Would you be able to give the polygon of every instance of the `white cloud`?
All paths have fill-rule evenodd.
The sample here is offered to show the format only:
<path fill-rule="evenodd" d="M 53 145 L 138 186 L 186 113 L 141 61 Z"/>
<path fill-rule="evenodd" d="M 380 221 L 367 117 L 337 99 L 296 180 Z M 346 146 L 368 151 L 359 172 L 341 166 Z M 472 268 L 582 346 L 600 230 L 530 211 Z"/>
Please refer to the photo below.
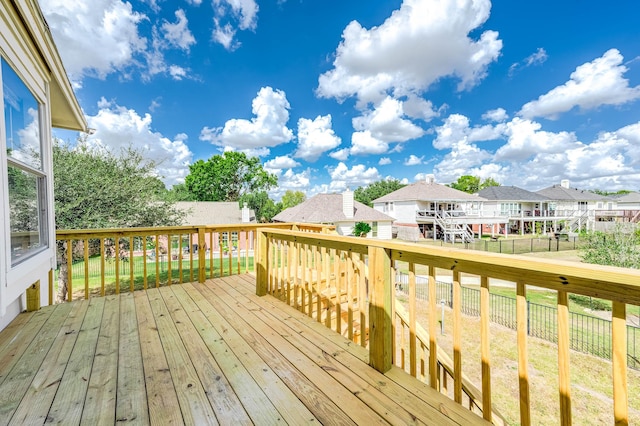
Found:
<path fill-rule="evenodd" d="M 332 125 L 332 116 L 329 114 L 324 116 L 319 116 L 312 120 L 301 117 L 298 121 L 298 148 L 294 155 L 296 157 L 302 158 L 307 161 L 312 162 L 316 161 L 325 152 L 338 147 L 341 143 L 341 138 L 335 135 Z"/>
<path fill-rule="evenodd" d="M 467 143 L 492 140 L 497 139 L 502 137 L 505 127 L 503 123 L 497 124 L 496 126 L 488 125 L 473 127 L 470 126 L 469 120 L 466 116 L 459 114 L 451 114 L 445 121 L 442 126 L 436 127 L 436 138 L 433 142 L 434 148 L 442 150 L 443 149 L 451 148 L 459 143 Z"/>
<path fill-rule="evenodd" d="M 328 169 L 331 179 L 329 189 L 333 191 L 342 191 L 347 188 L 354 189 L 360 186 L 367 185 L 381 179 L 380 176 L 376 168 L 373 167 L 367 168 L 363 165 L 354 165 L 350 170 L 342 161 L 334 168 L 330 168 Z"/>
<path fill-rule="evenodd" d="M 410 157 L 405 160 L 403 164 L 406 166 L 410 166 L 419 165 L 423 164 L 424 158 L 424 156 L 419 157 L 415 155 L 411 154 Z"/>
<path fill-rule="evenodd" d="M 508 138 L 507 143 L 498 149 L 495 156 L 496 160 L 509 160 L 514 161 L 519 160 L 523 160 L 538 153 L 561 153 L 569 149 L 577 148 L 580 145 L 574 133 L 564 131 L 556 133 L 541 130 L 542 127 L 540 123 L 516 117 L 506 125 L 505 134 Z"/>
<path fill-rule="evenodd" d="M 524 105 L 519 113 L 523 118 L 543 117 L 555 119 L 562 113 L 569 111 L 576 107 L 585 110 L 593 109 L 603 105 L 620 105 L 640 98 L 640 86 L 629 87 L 629 80 L 623 77 L 628 68 L 623 65 L 623 57 L 617 49 L 610 49 L 601 57 L 579 66 L 570 76 L 570 80 L 563 85 L 557 87 L 535 100 Z"/>
<path fill-rule="evenodd" d="M 371 131 L 367 130 L 366 131 L 356 132 L 352 133 L 352 145 L 349 151 L 350 155 L 382 154 L 386 154 L 390 146 L 385 142 L 378 139 L 372 136 Z"/>
<path fill-rule="evenodd" d="M 481 166 L 486 161 L 491 159 L 492 155 L 488 151 L 480 149 L 477 145 L 469 143 L 463 140 L 452 145 L 451 151 L 444 156 L 440 162 L 433 167 L 434 172 L 438 180 L 442 182 L 452 182 L 457 180 L 459 176 L 469 174 L 468 170 Z"/>
<path fill-rule="evenodd" d="M 187 2 L 188 3 L 192 5 L 197 6 L 201 5 L 202 1 L 203 0 L 186 0 Z"/>
<path fill-rule="evenodd" d="M 336 160 L 341 161 L 345 161 L 347 160 L 349 156 L 350 150 L 349 148 L 344 148 L 330 153 L 329 156 L 330 157 Z"/>
<path fill-rule="evenodd" d="M 274 90 L 270 87 L 262 87 L 252 102 L 252 111 L 254 116 L 251 120 L 241 119 L 232 119 L 227 121 L 223 127 L 213 128 L 206 127 L 201 130 L 200 140 L 209 141 L 215 145 L 236 150 L 254 150 L 260 148 L 270 148 L 291 141 L 293 137 L 293 132 L 285 126 L 289 119 L 289 103 L 284 92 L 280 90 Z"/>
<path fill-rule="evenodd" d="M 439 116 L 440 112 L 435 109 L 431 101 L 426 100 L 423 98 L 410 94 L 407 99 L 407 100 L 403 102 L 403 110 L 406 115 L 412 118 L 417 119 L 421 119 L 428 122 L 435 117 Z"/>
<path fill-rule="evenodd" d="M 169 68 L 169 72 L 171 76 L 172 76 L 174 80 L 182 80 L 182 79 L 187 77 L 188 75 L 188 70 L 183 68 L 176 65 L 171 65 Z"/>
<path fill-rule="evenodd" d="M 188 27 L 188 22 L 185 13 L 182 9 L 179 9 L 174 13 L 178 21 L 173 24 L 165 20 L 161 27 L 166 39 L 170 45 L 177 47 L 188 52 L 191 46 L 197 42 Z"/>
<path fill-rule="evenodd" d="M 193 155 L 184 141 L 188 138 L 183 134 L 179 134 L 172 140 L 152 130 L 152 118 L 150 114 L 140 115 L 134 110 L 109 102 L 102 97 L 97 115 L 87 117 L 88 126 L 96 130 L 95 134 L 88 137 L 88 142 L 93 145 L 102 146 L 116 152 L 121 148 L 132 147 L 141 152 L 144 157 L 153 160 L 157 165 L 158 174 L 166 184 L 170 186 L 183 181 L 189 170 L 188 166 L 191 162 Z"/>
<path fill-rule="evenodd" d="M 506 121 L 509 117 L 505 109 L 501 108 L 497 108 L 497 109 L 487 111 L 487 112 L 482 115 L 482 119 L 489 121 L 498 122 L 502 122 Z"/>
<path fill-rule="evenodd" d="M 349 23 L 342 33 L 343 39 L 337 49 L 332 69 L 320 76 L 317 92 L 320 97 L 343 99 L 356 95 L 361 105 L 381 100 L 391 89 L 398 96 L 424 91 L 433 83 L 444 77 L 454 77 L 460 79 L 458 90 L 472 87 L 485 76 L 488 65 L 497 59 L 503 46 L 497 32 L 488 30 L 481 33 L 477 40 L 470 38 L 469 34 L 476 31 L 485 23 L 489 16 L 491 5 L 489 0 L 406 0 L 382 25 L 366 30 L 356 20 Z M 424 60 L 416 60 L 416 58 L 429 58 Z"/>
<path fill-rule="evenodd" d="M 83 2 L 63 0 L 40 0 L 40 5 L 53 35 L 67 70 L 76 87 L 81 86 L 81 81 L 86 75 L 103 79 L 110 73 L 127 69 L 135 64 L 137 55 L 145 51 L 147 47 L 147 39 L 139 35 L 138 24 L 146 19 L 145 15 L 133 11 L 131 4 L 120 0 L 93 0 L 90 5 Z"/>
<path fill-rule="evenodd" d="M 254 30 L 257 26 L 257 20 L 258 6 L 255 0 L 213 0 L 214 12 L 214 29 L 212 35 L 213 40 L 223 45 L 226 49 L 231 50 L 236 48 L 241 44 L 234 38 L 238 30 Z"/>
<path fill-rule="evenodd" d="M 408 140 L 418 138 L 424 134 L 424 130 L 414 124 L 409 120 L 403 118 L 405 115 L 402 102 L 387 96 L 374 110 L 365 112 L 362 116 L 352 119 L 353 126 L 356 131 L 370 131 L 373 138 L 389 143 L 394 142 L 404 142 Z"/>
<path fill-rule="evenodd" d="M 549 58 L 544 48 L 538 48 L 534 53 L 530 55 L 521 62 L 517 62 L 511 65 L 509 69 L 509 76 L 513 76 L 519 70 L 527 67 L 540 65 L 544 63 Z"/>
<path fill-rule="evenodd" d="M 272 170 L 276 170 L 289 169 L 300 166 L 300 163 L 296 161 L 287 155 L 283 156 L 278 156 L 273 159 L 268 161 L 264 164 L 265 168 Z"/>
<path fill-rule="evenodd" d="M 379 159 L 378 165 L 382 166 L 383 165 L 387 165 L 392 163 L 391 159 L 387 157 L 383 157 Z"/>

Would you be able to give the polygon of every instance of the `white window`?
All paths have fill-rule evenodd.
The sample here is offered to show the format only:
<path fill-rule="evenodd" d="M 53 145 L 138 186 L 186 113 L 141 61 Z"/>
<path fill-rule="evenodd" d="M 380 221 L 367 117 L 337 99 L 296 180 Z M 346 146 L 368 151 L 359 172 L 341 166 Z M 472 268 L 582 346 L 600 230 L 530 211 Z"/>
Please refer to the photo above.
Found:
<path fill-rule="evenodd" d="M 378 222 L 374 221 L 373 223 L 372 221 L 372 237 L 375 238 L 377 237 L 378 233 Z"/>
<path fill-rule="evenodd" d="M 4 127 L 2 135 L 5 139 L 7 151 L 7 161 L 9 216 L 11 239 L 11 266 L 16 265 L 48 247 L 46 175 L 42 166 L 41 113 L 41 106 L 22 80 L 2 57 L 1 64 L 1 73 L 4 119 Z"/>
<path fill-rule="evenodd" d="M 383 209 L 383 212 L 387 213 L 388 212 L 393 212 L 394 210 L 394 203 L 392 202 L 385 202 Z"/>

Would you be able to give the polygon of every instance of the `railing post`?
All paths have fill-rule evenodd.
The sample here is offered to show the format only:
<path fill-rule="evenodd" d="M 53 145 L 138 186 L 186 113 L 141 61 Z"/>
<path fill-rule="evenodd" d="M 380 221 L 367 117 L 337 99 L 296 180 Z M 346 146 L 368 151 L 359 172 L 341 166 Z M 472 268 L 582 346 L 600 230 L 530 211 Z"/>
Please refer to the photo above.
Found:
<path fill-rule="evenodd" d="M 389 250 L 381 247 L 370 247 L 368 251 L 369 287 L 370 296 L 369 313 L 369 362 L 370 366 L 383 373 L 391 369 L 392 363 L 392 297 L 393 297 L 391 271 L 391 256 Z"/>
<path fill-rule="evenodd" d="M 206 280 L 206 250 L 203 249 L 206 243 L 205 240 L 205 229 L 199 226 L 198 231 L 198 273 L 199 271 L 198 277 L 199 283 L 204 283 Z M 191 243 L 191 251 L 193 247 Z"/>
<path fill-rule="evenodd" d="M 267 294 L 268 280 L 268 253 L 269 247 L 267 235 L 263 230 L 259 229 L 257 231 L 257 250 L 255 250 L 254 257 L 258 260 L 255 260 L 256 270 L 256 294 L 259 296 L 263 296 Z"/>

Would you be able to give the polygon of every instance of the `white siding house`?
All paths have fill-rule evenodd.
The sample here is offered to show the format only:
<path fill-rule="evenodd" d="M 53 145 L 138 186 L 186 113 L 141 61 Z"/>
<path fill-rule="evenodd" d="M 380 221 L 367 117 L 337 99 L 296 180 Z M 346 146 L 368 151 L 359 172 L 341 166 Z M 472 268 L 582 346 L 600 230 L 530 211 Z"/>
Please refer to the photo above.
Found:
<path fill-rule="evenodd" d="M 392 216 L 375 210 L 353 199 L 353 191 L 348 190 L 341 194 L 319 194 L 296 206 L 286 209 L 272 219 L 276 222 L 295 222 L 321 224 L 331 224 L 336 226 L 336 231 L 341 235 L 352 235 L 355 224 L 359 222 L 365 222 L 371 226 L 371 230 L 367 236 L 371 238 L 392 239 L 392 223 L 394 219 Z"/>
<path fill-rule="evenodd" d="M 48 303 L 48 275 L 56 266 L 56 248 L 53 200 L 52 126 L 74 130 L 87 131 L 86 122 L 71 87 L 51 35 L 36 0 L 0 1 L 0 90 L 3 100 L 0 118 L 0 223 L 0 240 L 2 244 L 0 251 L 0 329 L 5 327 L 18 313 L 26 308 L 26 290 L 34 297 L 35 305 Z"/>

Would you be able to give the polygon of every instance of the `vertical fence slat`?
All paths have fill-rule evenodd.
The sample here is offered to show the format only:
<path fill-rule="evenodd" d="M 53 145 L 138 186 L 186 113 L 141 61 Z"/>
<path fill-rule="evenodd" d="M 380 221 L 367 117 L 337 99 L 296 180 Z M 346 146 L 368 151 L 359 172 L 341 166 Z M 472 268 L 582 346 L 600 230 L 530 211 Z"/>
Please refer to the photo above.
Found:
<path fill-rule="evenodd" d="M 172 283 L 172 249 L 172 234 L 167 234 L 167 257 L 168 261 L 167 270 L 168 274 L 167 283 L 170 286 Z"/>
<path fill-rule="evenodd" d="M 569 330 L 569 321 L 568 294 L 564 291 L 558 291 L 558 328 L 557 332 L 558 340 L 558 369 L 560 408 L 560 415 L 561 425 L 571 425 L 571 406 L 570 383 L 570 360 L 569 347 L 570 343 Z"/>
<path fill-rule="evenodd" d="M 488 421 L 492 421 L 491 373 L 490 346 L 490 304 L 489 281 L 487 276 L 481 276 L 480 303 L 481 329 L 481 351 L 482 373 L 482 392 L 483 418 Z"/>
<path fill-rule="evenodd" d="M 516 312 L 517 334 L 518 358 L 519 390 L 520 398 L 520 425 L 527 426 L 531 424 L 530 411 L 529 379 L 528 370 L 527 328 L 527 314 L 526 287 L 523 282 L 517 282 Z"/>
<path fill-rule="evenodd" d="M 83 255 L 84 259 L 84 295 L 85 299 L 89 299 L 89 240 L 85 239 L 83 242 L 84 246 L 84 251 Z"/>
<path fill-rule="evenodd" d="M 156 284 L 156 288 L 160 287 L 159 286 L 160 280 L 160 250 L 159 235 L 155 234 L 155 264 Z"/>
<path fill-rule="evenodd" d="M 115 289 L 117 295 L 120 291 L 120 240 L 118 236 L 114 236 L 114 249 L 115 271 Z"/>
<path fill-rule="evenodd" d="M 134 256 L 133 258 L 134 250 L 134 237 L 130 235 L 129 240 L 129 258 L 130 280 L 130 292 L 134 292 Z"/>
<path fill-rule="evenodd" d="M 627 338 L 626 315 L 626 304 L 615 301 L 612 304 L 612 362 L 613 386 L 614 408 L 614 421 L 616 425 L 628 425 L 628 399 L 627 376 Z"/>

